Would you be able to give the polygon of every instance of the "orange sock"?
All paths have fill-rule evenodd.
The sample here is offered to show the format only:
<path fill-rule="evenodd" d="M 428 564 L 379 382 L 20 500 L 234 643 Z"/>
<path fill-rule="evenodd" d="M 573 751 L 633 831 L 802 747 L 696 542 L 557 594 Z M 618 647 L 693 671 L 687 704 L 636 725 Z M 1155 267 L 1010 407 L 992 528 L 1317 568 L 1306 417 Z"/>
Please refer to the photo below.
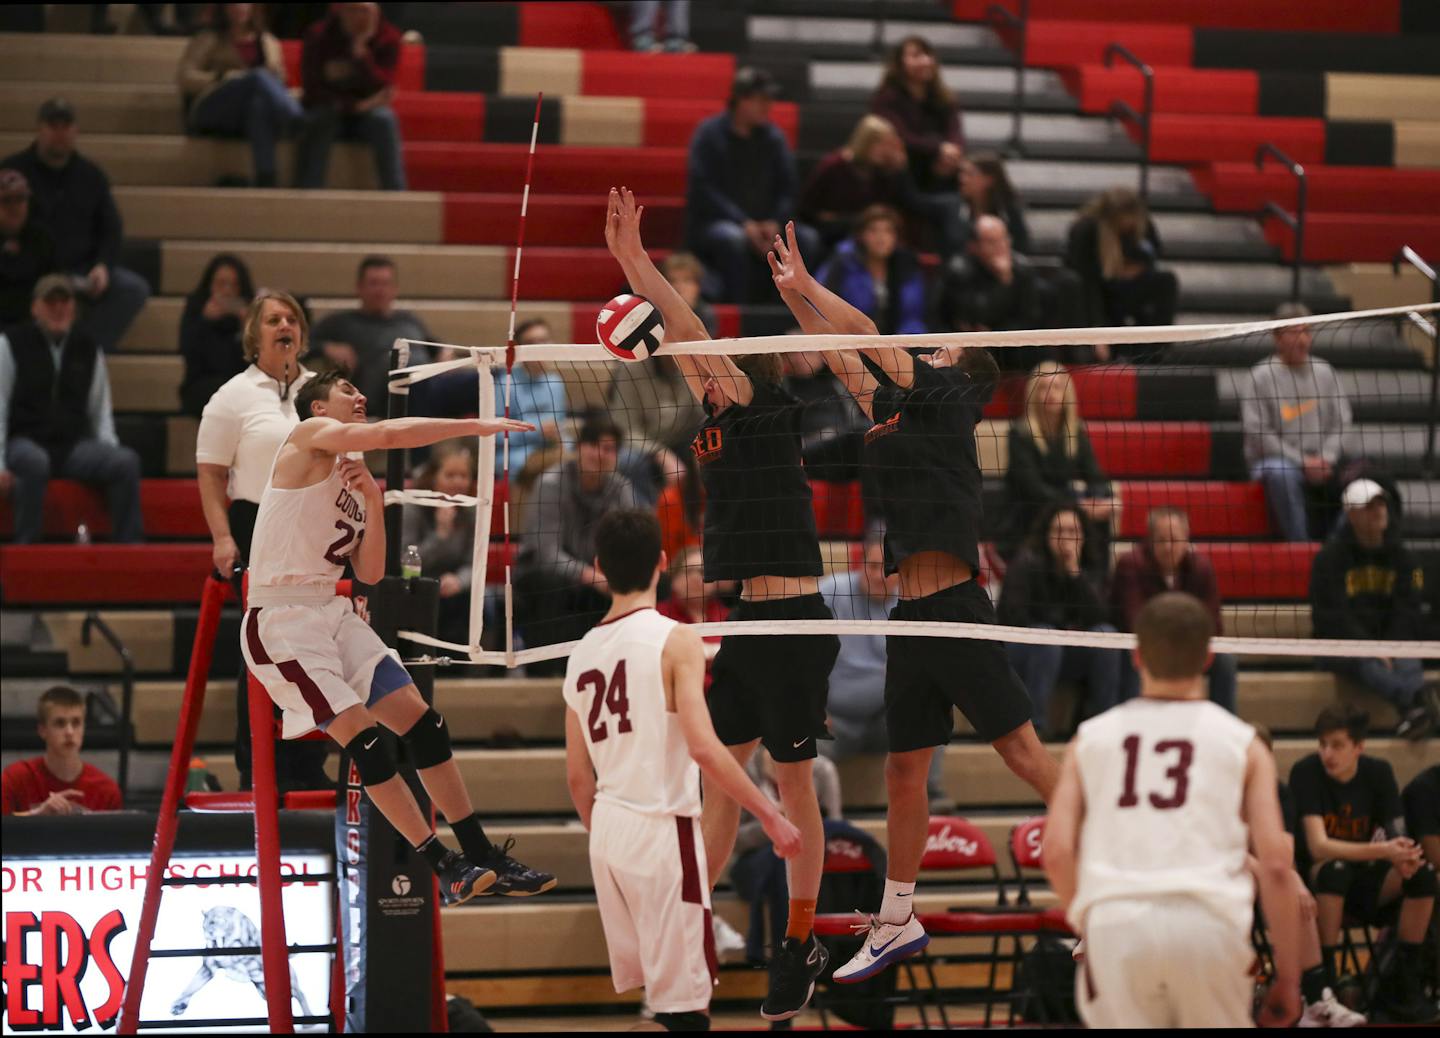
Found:
<path fill-rule="evenodd" d="M 816 899 L 799 899 L 791 898 L 789 902 L 788 920 L 786 936 L 801 940 L 808 938 L 812 930 L 816 911 Z"/>

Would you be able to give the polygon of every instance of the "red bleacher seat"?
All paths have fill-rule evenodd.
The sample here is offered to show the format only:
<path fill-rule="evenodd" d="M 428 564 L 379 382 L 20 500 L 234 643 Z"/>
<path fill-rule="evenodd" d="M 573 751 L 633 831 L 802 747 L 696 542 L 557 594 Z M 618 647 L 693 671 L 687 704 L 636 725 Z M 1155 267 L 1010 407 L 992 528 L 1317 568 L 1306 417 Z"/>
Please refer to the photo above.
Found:
<path fill-rule="evenodd" d="M 1263 488 L 1256 482 L 1196 481 L 1121 481 L 1116 485 L 1123 506 L 1118 536 L 1129 539 L 1145 537 L 1147 517 L 1152 508 L 1171 506 L 1185 509 L 1189 515 L 1192 535 L 1198 538 L 1236 538 L 1265 537 L 1271 535 Z"/>
<path fill-rule="evenodd" d="M 628 50 L 628 42 L 605 4 L 590 2 L 568 2 L 554 0 L 546 3 L 517 3 L 519 19 L 519 43 L 527 47 L 567 47 L 591 50 Z"/>
<path fill-rule="evenodd" d="M 1327 263 L 1350 262 L 1389 262 L 1402 246 L 1409 245 L 1423 255 L 1432 256 L 1440 254 L 1440 218 L 1431 207 L 1422 214 L 1364 213 L 1309 213 L 1306 223 L 1303 258 L 1306 262 Z M 1269 217 L 1262 222 L 1266 239 L 1279 248 L 1286 259 L 1293 258 L 1295 245 L 1292 231 L 1279 218 Z"/>
<path fill-rule="evenodd" d="M 1324 212 L 1373 213 L 1425 213 L 1433 210 L 1440 195 L 1440 170 L 1345 166 L 1312 166 L 1307 169 L 1308 194 L 1307 203 L 1311 216 Z M 1209 196 L 1216 210 L 1227 212 L 1255 212 L 1271 200 L 1292 211 L 1296 203 L 1298 190 L 1295 178 L 1288 171 L 1272 164 L 1257 170 L 1252 162 L 1221 162 L 1200 166 L 1191 171 L 1198 188 Z"/>
<path fill-rule="evenodd" d="M 198 485 L 194 479 L 143 479 L 141 483 L 141 499 L 146 537 L 153 539 L 208 539 L 210 535 L 201 510 Z M 110 533 L 110 521 L 103 493 L 97 488 L 71 480 L 55 479 L 48 484 L 43 519 L 43 533 L 48 538 L 71 538 L 82 521 L 95 537 L 107 537 Z M 13 499 L 0 499 L 0 537 L 10 538 L 14 534 Z"/>
<path fill-rule="evenodd" d="M 1151 157 L 1154 162 L 1199 163 L 1211 161 L 1253 161 L 1257 148 L 1266 143 L 1273 143 L 1299 163 L 1322 163 L 1325 159 L 1326 123 L 1317 118 L 1169 114 L 1157 113 L 1152 120 Z M 1127 129 L 1138 141 L 1139 129 L 1127 122 Z"/>
<path fill-rule="evenodd" d="M 1187 26 L 1158 25 L 1148 22 L 1093 22 L 1037 19 L 1032 15 L 1026 37 L 1026 63 L 1033 67 L 1053 67 L 1103 64 L 1105 50 L 1112 41 L 1123 44 L 1153 66 L 1188 66 L 1192 64 L 1193 48 L 1192 30 Z M 1001 34 L 1008 46 L 1014 46 L 1013 34 L 1003 30 Z"/>
<path fill-rule="evenodd" d="M 1143 476 L 1178 476 L 1203 477 L 1211 474 L 1211 426 L 1202 422 L 1147 422 L 1142 425 L 1130 422 L 1094 421 L 1086 424 L 1086 429 L 1101 469 L 1112 477 Z"/>
<path fill-rule="evenodd" d="M 477 93 L 399 91 L 396 96 L 393 107 L 400 121 L 402 140 L 410 142 L 431 141 L 479 142 L 484 139 L 486 95 Z"/>
<path fill-rule="evenodd" d="M 862 537 L 864 532 L 864 506 L 859 482 L 835 482 L 811 481 L 812 502 L 816 518 L 818 534 L 822 538 L 856 539 Z"/>
<path fill-rule="evenodd" d="M 736 66 L 734 54 L 657 54 L 596 51 L 582 54 L 581 93 L 592 96 L 634 96 L 724 100 L 728 95 Z"/>
<path fill-rule="evenodd" d="M 516 241 L 519 217 L 519 197 L 513 194 L 447 193 L 444 198 L 444 241 L 448 244 L 506 245 Z M 586 228 L 593 230 L 596 241 L 603 231 L 606 195 L 598 193 L 590 196 L 560 194 L 532 195 L 529 201 L 526 229 L 526 244 L 537 246 L 566 246 L 574 244 Z M 655 196 L 645 199 L 645 231 L 656 242 L 679 241 L 683 234 L 684 201 L 682 197 Z"/>
<path fill-rule="evenodd" d="M 644 198 L 659 195 L 684 196 L 687 176 L 687 152 L 685 148 L 590 147 L 555 145 L 544 148 L 544 162 L 535 162 L 532 193 L 580 194 L 602 196 L 611 186 L 624 182 Z M 519 144 L 420 142 L 408 143 L 403 151 L 411 190 L 490 192 L 522 192 L 529 145 Z"/>
<path fill-rule="evenodd" d="M 7 605 L 76 603 L 97 604 L 132 604 L 198 602 L 205 579 L 213 568 L 211 544 L 205 543 L 188 544 L 96 545 L 49 545 L 7 546 L 0 549 L 0 580 Z"/>
<path fill-rule="evenodd" d="M 1310 568 L 1320 545 L 1313 543 L 1273 543 L 1196 544 L 1196 550 L 1207 557 L 1215 567 L 1221 599 L 1226 600 L 1304 600 L 1308 595 Z"/>
<path fill-rule="evenodd" d="M 1252 116 L 1256 114 L 1259 95 L 1259 75 L 1253 71 L 1197 69 L 1182 67 L 1163 67 L 1155 70 L 1154 111 L 1158 113 L 1213 114 Z M 1098 64 L 1062 69 L 1061 75 L 1066 87 L 1079 101 L 1081 112 L 1106 115 L 1116 100 L 1127 102 L 1138 112 L 1143 108 L 1144 82 L 1138 71 L 1128 64 L 1119 63 L 1109 68 Z"/>

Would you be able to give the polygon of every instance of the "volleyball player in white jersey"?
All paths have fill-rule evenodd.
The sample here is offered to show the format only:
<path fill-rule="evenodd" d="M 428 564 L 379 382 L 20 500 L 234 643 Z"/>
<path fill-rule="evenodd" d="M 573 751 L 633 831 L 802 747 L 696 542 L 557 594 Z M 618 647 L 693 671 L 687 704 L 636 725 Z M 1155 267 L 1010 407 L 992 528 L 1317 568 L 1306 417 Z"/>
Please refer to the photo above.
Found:
<path fill-rule="evenodd" d="M 1142 681 L 1142 695 L 1082 724 L 1069 749 L 1050 808 L 1043 846 L 1044 867 L 1073 928 L 1084 937 L 1086 950 L 1076 981 L 1077 1005 L 1091 1027 L 1249 1027 L 1254 1023 L 1251 930 L 1257 880 L 1275 954 L 1276 974 L 1261 1011 L 1263 1024 L 1286 1027 L 1299 1017 L 1299 905 L 1289 886 L 1291 856 L 1279 806 L 1274 760 L 1253 728 L 1208 700 L 1204 677 L 1213 629 L 1208 610 L 1194 597 L 1173 591 L 1153 598 L 1137 616 L 1135 662 Z M 1258 862 L 1253 881 L 1246 854 L 1251 848 Z"/>
<path fill-rule="evenodd" d="M 751 781 L 714 732 L 704 694 L 705 657 L 700 636 L 655 611 L 657 582 L 669 563 L 660 549 L 660 526 L 650 511 L 622 510 L 607 514 L 596 527 L 596 566 L 608 582 L 613 601 L 607 614 L 571 651 L 565 677 L 567 782 L 580 818 L 590 833 L 590 863 L 617 993 L 643 986 L 657 1022 L 667 1030 L 706 1030 L 716 966 L 704 842 L 700 827 L 700 774 L 757 816 L 781 857 L 790 858 L 800 851 L 801 834 Z"/>
<path fill-rule="evenodd" d="M 505 430 L 528 431 L 534 427 L 519 421 L 409 418 L 366 424 L 366 400 L 341 373 L 331 372 L 307 381 L 295 398 L 300 421 L 280 447 L 260 503 L 251 546 L 248 600 L 241 641 L 246 663 L 282 711 L 283 737 L 296 738 L 318 727 L 350 754 L 370 798 L 395 828 L 422 853 L 440 878 L 443 903 L 452 905 L 482 892 L 524 896 L 553 888 L 555 878 L 525 867 L 486 839 L 453 756 L 445 719 L 426 703 L 393 653 L 354 611 L 350 600 L 335 596 L 335 584 L 348 560 L 360 582 L 376 583 L 385 575 L 384 529 L 366 533 L 369 520 L 383 513 L 384 497 L 365 465 L 360 451 L 429 445 L 451 437 L 494 435 Z M 444 848 L 407 786 L 379 725 L 396 733 L 404 741 L 426 791 L 451 824 L 464 855 Z"/>

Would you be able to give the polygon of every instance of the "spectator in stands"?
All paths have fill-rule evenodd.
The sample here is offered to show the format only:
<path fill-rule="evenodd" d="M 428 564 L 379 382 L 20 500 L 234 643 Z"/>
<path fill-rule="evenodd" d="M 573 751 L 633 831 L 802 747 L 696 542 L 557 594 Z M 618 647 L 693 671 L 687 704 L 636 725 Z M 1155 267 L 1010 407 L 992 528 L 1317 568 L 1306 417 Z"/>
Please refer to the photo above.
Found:
<path fill-rule="evenodd" d="M 247 367 L 242 338 L 244 316 L 255 293 L 248 267 L 238 255 L 223 252 L 213 257 L 206 267 L 195 289 L 187 296 L 180 327 L 180 348 L 185 364 L 185 374 L 180 389 L 181 411 L 199 418 L 207 403 L 220 387 Z"/>
<path fill-rule="evenodd" d="M 85 734 L 86 708 L 83 696 L 71 687 L 57 685 L 46 690 L 39 698 L 37 708 L 37 729 L 45 749 L 43 755 L 13 763 L 0 776 L 0 815 L 65 815 L 119 810 L 123 807 L 121 791 L 113 779 L 81 758 Z"/>
<path fill-rule="evenodd" d="M 1025 413 L 1011 425 L 1008 436 L 1009 463 L 1004 477 L 1008 520 L 999 540 L 1002 554 L 1007 560 L 1014 554 L 1036 511 L 1052 504 L 1076 503 L 1086 518 L 1086 538 L 1104 572 L 1108 570 L 1109 548 L 1113 525 L 1119 518 L 1120 503 L 1097 461 L 1080 415 L 1073 380 L 1064 368 L 1053 361 L 1037 365 L 1027 385 Z"/>
<path fill-rule="evenodd" d="M 399 289 L 397 270 L 394 261 L 387 256 L 372 254 L 362 259 L 357 270 L 358 308 L 331 314 L 317 322 L 312 333 L 315 350 L 336 365 L 350 372 L 352 383 L 368 398 L 370 414 L 383 418 L 388 397 L 388 377 L 391 349 L 396 339 L 432 340 L 430 331 L 418 315 L 408 310 L 396 310 L 395 305 Z M 430 358 L 424 347 L 412 347 L 411 363 L 422 363 Z"/>
<path fill-rule="evenodd" d="M 1347 486 L 1342 497 L 1346 519 L 1314 558 L 1311 569 L 1310 597 L 1315 637 L 1354 640 L 1359 644 L 1375 640 L 1417 641 L 1421 636 L 1421 608 L 1422 570 L 1398 537 L 1388 536 L 1389 510 L 1382 487 L 1373 481 L 1361 478 Z M 1420 739 L 1440 723 L 1440 694 L 1425 680 L 1422 659 L 1351 656 L 1321 658 L 1322 666 L 1386 698 L 1402 716 L 1396 733 L 1410 739 Z"/>
<path fill-rule="evenodd" d="M 780 355 L 785 387 L 800 403 L 799 428 L 803 461 L 810 479 L 843 482 L 871 476 L 870 470 L 860 464 L 865 432 L 871 428 L 872 423 L 824 362 L 821 354 L 810 352 L 785 352 Z"/>
<path fill-rule="evenodd" d="M 304 125 L 297 150 L 297 187 L 318 189 L 326 184 L 330 149 L 336 136 L 366 141 L 373 153 L 378 183 L 383 190 L 404 191 L 406 182 L 398 120 L 392 106 L 402 43 L 400 31 L 384 18 L 377 3 L 336 3 L 326 17 L 305 31 L 301 67 L 303 93 Z"/>
<path fill-rule="evenodd" d="M 642 364 L 615 364 L 606 406 L 623 430 L 627 444 L 652 450 L 662 447 L 673 453 L 688 452 L 691 439 L 705 418 L 704 412 L 688 388 L 676 362 L 662 354 Z M 705 269 L 691 253 L 674 253 L 660 264 L 661 272 L 706 326 L 712 336 L 718 332 L 714 312 L 699 296 Z"/>
<path fill-rule="evenodd" d="M 937 295 L 936 324 L 938 329 L 961 331 L 1032 329 L 1045 326 L 1040 278 L 1027 258 L 1013 251 L 1009 232 L 1001 217 L 987 213 L 976 218 L 973 235 L 964 251 L 951 258 L 945 268 Z M 1027 346 L 992 350 L 1002 371 L 1028 371 L 1043 360 L 1052 359 L 1053 349 Z"/>
<path fill-rule="evenodd" d="M 81 325 L 106 353 L 114 349 L 144 305 L 150 290 L 142 276 L 117 265 L 123 236 L 122 221 L 103 170 L 75 150 L 78 134 L 75 109 L 63 98 L 50 98 L 39 107 L 36 139 L 30 147 L 3 160 L 0 167 L 16 169 L 24 175 L 31 191 L 30 205 L 33 218 L 48 232 L 55 246 L 55 268 L 74 277 L 75 288 L 88 303 Z"/>
<path fill-rule="evenodd" d="M 541 361 L 527 360 L 513 366 L 510 375 L 510 417 L 535 424 L 535 432 L 509 433 L 509 473 L 520 477 L 527 487 L 546 469 L 559 462 L 564 450 L 573 446 L 574 438 L 568 414 L 567 393 L 564 379 Z M 554 342 L 552 329 L 543 318 L 532 318 L 521 323 L 515 331 L 516 345 L 539 345 Z M 496 374 L 496 414 L 504 414 L 504 378 Z"/>
<path fill-rule="evenodd" d="M 1310 540 L 1306 495 L 1324 496 L 1333 479 L 1351 417 L 1350 405 L 1338 376 L 1327 361 L 1311 356 L 1311 331 L 1307 325 L 1278 328 L 1274 333 L 1276 353 L 1253 367 L 1248 382 L 1241 383 L 1241 413 L 1245 436 L 1245 453 L 1252 477 L 1263 484 L 1273 524 L 1282 541 Z M 1310 317 L 1310 310 L 1301 303 L 1286 303 L 1277 308 L 1276 319 L 1285 320 Z"/>
<path fill-rule="evenodd" d="M 1083 287 L 1083 316 L 1086 323 L 1094 326 L 1165 325 L 1174 323 L 1179 284 L 1174 273 L 1158 267 L 1162 247 L 1146 204 L 1133 189 L 1118 187 L 1105 191 L 1086 204 L 1069 230 L 1064 263 L 1080 277 Z"/>
<path fill-rule="evenodd" d="M 841 243 L 831 258 L 817 270 L 817 280 L 872 319 L 881 334 L 922 334 L 928 331 L 925 320 L 926 302 L 925 282 L 915 253 L 900 244 L 902 222 L 899 212 L 887 206 L 873 205 L 863 211 L 857 221 L 852 237 Z"/>
<path fill-rule="evenodd" d="M 965 147 L 959 109 L 943 78 L 933 46 L 921 36 L 908 36 L 895 46 L 888 58 L 882 82 L 872 98 L 871 111 L 887 120 L 898 131 L 906 148 L 912 180 L 918 192 L 918 202 L 935 228 L 942 257 L 951 256 L 964 245 L 964 230 L 960 213 L 958 175 Z"/>
<path fill-rule="evenodd" d="M 1010 626 L 1085 632 L 1112 632 L 1100 585 L 1091 575 L 1097 567 L 1087 534 L 1086 514 L 1073 502 L 1047 505 L 1035 526 L 1029 544 L 1008 568 L 997 609 L 999 623 Z M 1043 735 L 1048 728 L 1048 704 L 1056 683 L 1064 678 L 1085 683 L 1086 716 L 1097 715 L 1119 702 L 1121 650 L 1089 647 L 1011 643 L 1006 649 L 1033 702 L 1035 726 Z"/>
<path fill-rule="evenodd" d="M 177 79 L 187 115 L 187 129 L 196 133 L 245 138 L 250 142 L 255 187 L 273 187 L 277 185 L 276 142 L 299 124 L 304 111 L 287 89 L 284 61 L 279 41 L 263 27 L 261 10 L 254 4 L 215 4 L 215 24 L 194 35 L 181 58 Z"/>
<path fill-rule="evenodd" d="M 1302 871 L 1316 897 L 1319 931 L 1332 989 L 1338 989 L 1340 938 L 1345 916 L 1371 926 L 1390 921 L 1386 907 L 1398 900 L 1398 954 L 1392 971 L 1381 979 L 1377 1002 L 1369 1008 L 1389 1022 L 1432 1022 L 1437 1008 L 1423 997 L 1425 942 L 1437 891 L 1435 867 L 1424 860 L 1421 847 L 1406 835 L 1403 808 L 1394 772 L 1388 760 L 1364 754 L 1369 716 L 1353 707 L 1331 707 L 1321 712 L 1316 723 L 1319 751 L 1296 762 L 1289 777 L 1302 827 L 1297 843 Z"/>
<path fill-rule="evenodd" d="M 630 0 L 630 19 L 629 30 L 632 48 L 637 51 L 681 53 L 694 52 L 697 46 L 689 40 L 690 12 L 690 0 Z M 663 44 L 657 26 L 657 17 L 663 8 Z"/>
<path fill-rule="evenodd" d="M 1435 764 L 1420 772 L 1404 789 L 1402 794 L 1408 835 L 1419 843 L 1425 858 L 1434 867 L 1440 870 L 1440 764 Z"/>
<path fill-rule="evenodd" d="M 407 505 L 404 514 L 403 543 L 417 547 L 421 558 L 421 575 L 439 580 L 438 636 L 443 640 L 464 644 L 468 641 L 470 595 L 474 542 L 475 511 L 473 506 L 435 506 Z M 467 441 L 451 440 L 434 445 L 416 483 L 417 488 L 457 496 L 473 496 L 476 491 L 477 460 L 473 446 Z"/>
<path fill-rule="evenodd" d="M 656 607 L 660 614 L 681 623 L 723 622 L 729 617 L 729 607 L 716 592 L 716 587 L 705 584 L 700 550 L 698 545 L 683 549 L 671 559 L 668 571 L 670 595 Z M 705 684 L 707 694 L 712 680 L 711 663 L 721 640 L 719 635 L 704 636 L 707 658 Z"/>
<path fill-rule="evenodd" d="M 672 559 L 676 559 L 689 548 L 700 545 L 703 525 L 704 491 L 692 450 L 686 449 L 675 453 L 681 467 L 678 475 L 665 486 L 657 502 L 656 509 L 661 528 L 662 550 Z"/>
<path fill-rule="evenodd" d="M 0 335 L 0 495 L 15 490 L 15 530 L 17 543 L 34 543 L 42 537 L 45 494 L 51 475 L 104 485 L 115 542 L 134 543 L 143 539 L 139 458 L 134 450 L 118 442 L 111 404 L 111 390 L 104 357 L 94 339 L 75 324 L 76 301 L 69 277 L 50 273 L 35 284 L 30 321 L 12 326 Z"/>
<path fill-rule="evenodd" d="M 736 894 L 750 905 L 750 921 L 745 941 L 746 959 L 754 965 L 766 962 L 766 948 L 779 949 L 783 938 L 789 909 L 787 863 L 777 856 L 760 823 L 747 811 L 742 810 L 731 862 L 730 875 Z M 822 817 L 828 832 L 832 823 L 841 823 L 843 802 L 838 769 L 824 756 L 815 758 L 812 777 Z M 772 758 L 762 747 L 752 754 L 746 766 L 747 775 L 765 795 L 778 804 L 780 799 Z"/>
<path fill-rule="evenodd" d="M 314 375 L 298 364 L 308 341 L 308 325 L 302 307 L 290 294 L 263 288 L 251 300 L 242 322 L 241 349 L 250 366 L 224 383 L 204 406 L 196 440 L 196 471 L 202 509 L 212 540 L 212 561 L 216 572 L 227 579 L 237 575 L 248 559 L 259 504 L 278 450 L 298 421 L 294 403 L 296 390 Z M 328 748 L 325 742 L 282 740 L 275 743 L 277 782 L 289 789 L 322 788 L 331 785 L 322 768 Z M 250 740 L 246 671 L 242 664 L 237 680 L 235 757 L 242 789 L 251 787 Z"/>
<path fill-rule="evenodd" d="M 686 239 L 689 247 L 717 272 L 723 288 L 719 296 L 726 301 L 744 303 L 752 298 L 753 283 L 762 277 L 770 281 L 765 257 L 778 231 L 794 214 L 797 186 L 793 155 L 781 130 L 771 122 L 770 111 L 779 86 L 765 70 L 747 66 L 736 70 L 725 112 L 701 121 L 691 140 L 688 166 Z M 811 228 L 799 223 L 796 236 L 809 256 L 819 248 L 819 235 Z"/>
<path fill-rule="evenodd" d="M 1117 561 L 1111 589 L 1112 616 L 1119 631 L 1134 632 L 1136 618 L 1144 603 L 1165 591 L 1182 591 L 1192 595 L 1209 608 L 1216 637 L 1223 633 L 1220 597 L 1215 569 L 1205 556 L 1193 550 L 1188 515 L 1182 508 L 1160 507 L 1148 512 L 1146 539 Z M 1215 653 L 1208 674 L 1210 700 L 1236 714 L 1237 662 L 1233 654 Z M 1122 701 L 1139 695 L 1139 678 L 1128 656 L 1122 654 Z"/>
<path fill-rule="evenodd" d="M 824 756 L 837 763 L 858 755 L 883 756 L 888 750 L 885 701 L 886 639 L 884 635 L 844 635 L 831 673 L 827 703 L 828 726 L 834 738 L 816 746 Z M 821 577 L 818 590 L 837 621 L 886 621 L 898 598 L 898 574 L 886 575 L 882 529 L 874 528 L 867 535 L 861 548 L 861 566 Z M 928 781 L 929 797 L 935 808 L 955 806 L 946 800 L 942 783 L 943 753 L 934 754 Z"/>
<path fill-rule="evenodd" d="M 907 158 L 904 143 L 892 124 L 873 113 L 860 118 L 846 145 L 826 155 L 818 162 L 805 185 L 800 202 L 800 218 L 817 229 L 828 250 L 851 234 L 861 213 L 873 205 L 886 205 L 909 216 L 916 212 L 913 186 L 909 179 Z"/>
<path fill-rule="evenodd" d="M 1007 169 L 1001 157 L 990 151 L 965 156 L 959 167 L 959 183 L 962 217 L 973 236 L 980 218 L 987 215 L 997 217 L 1007 228 L 1012 247 L 1020 253 L 1029 255 L 1032 245 L 1023 205 L 1009 178 Z"/>
<path fill-rule="evenodd" d="M 636 507 L 635 490 L 616 469 L 623 440 L 622 431 L 605 414 L 591 413 L 579 430 L 576 456 L 542 475 L 525 503 L 514 585 L 516 621 L 530 647 L 578 640 L 606 612 L 609 597 L 606 581 L 594 565 L 594 527 L 612 509 Z M 563 674 L 563 660 L 530 666 L 530 674 Z"/>
<path fill-rule="evenodd" d="M 29 313 L 34 287 L 39 278 L 56 270 L 55 245 L 48 232 L 35 220 L 30 218 L 30 191 L 28 183 L 20 170 L 0 169 L 0 330 L 12 324 L 25 320 Z"/>

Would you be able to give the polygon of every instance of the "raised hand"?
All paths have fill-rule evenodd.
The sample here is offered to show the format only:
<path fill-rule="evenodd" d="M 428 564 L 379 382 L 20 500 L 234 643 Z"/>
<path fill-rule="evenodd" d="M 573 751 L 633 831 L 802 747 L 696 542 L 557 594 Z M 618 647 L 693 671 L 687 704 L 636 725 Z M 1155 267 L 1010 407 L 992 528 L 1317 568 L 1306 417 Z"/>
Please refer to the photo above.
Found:
<path fill-rule="evenodd" d="M 774 282 L 778 290 L 800 292 L 814 280 L 807 269 L 796 238 L 793 221 L 787 223 L 784 237 L 776 235 L 772 244 L 772 249 L 768 256 Z"/>
<path fill-rule="evenodd" d="M 619 261 L 643 253 L 644 248 L 640 233 L 640 221 L 645 207 L 636 204 L 633 193 L 623 185 L 620 189 L 611 188 L 608 198 L 605 238 L 607 246 L 614 257 Z"/>
<path fill-rule="evenodd" d="M 351 458 L 343 458 L 340 463 L 340 475 L 347 490 L 357 491 L 364 496 L 379 496 L 380 492 L 378 486 L 364 461 L 359 459 Z"/>

